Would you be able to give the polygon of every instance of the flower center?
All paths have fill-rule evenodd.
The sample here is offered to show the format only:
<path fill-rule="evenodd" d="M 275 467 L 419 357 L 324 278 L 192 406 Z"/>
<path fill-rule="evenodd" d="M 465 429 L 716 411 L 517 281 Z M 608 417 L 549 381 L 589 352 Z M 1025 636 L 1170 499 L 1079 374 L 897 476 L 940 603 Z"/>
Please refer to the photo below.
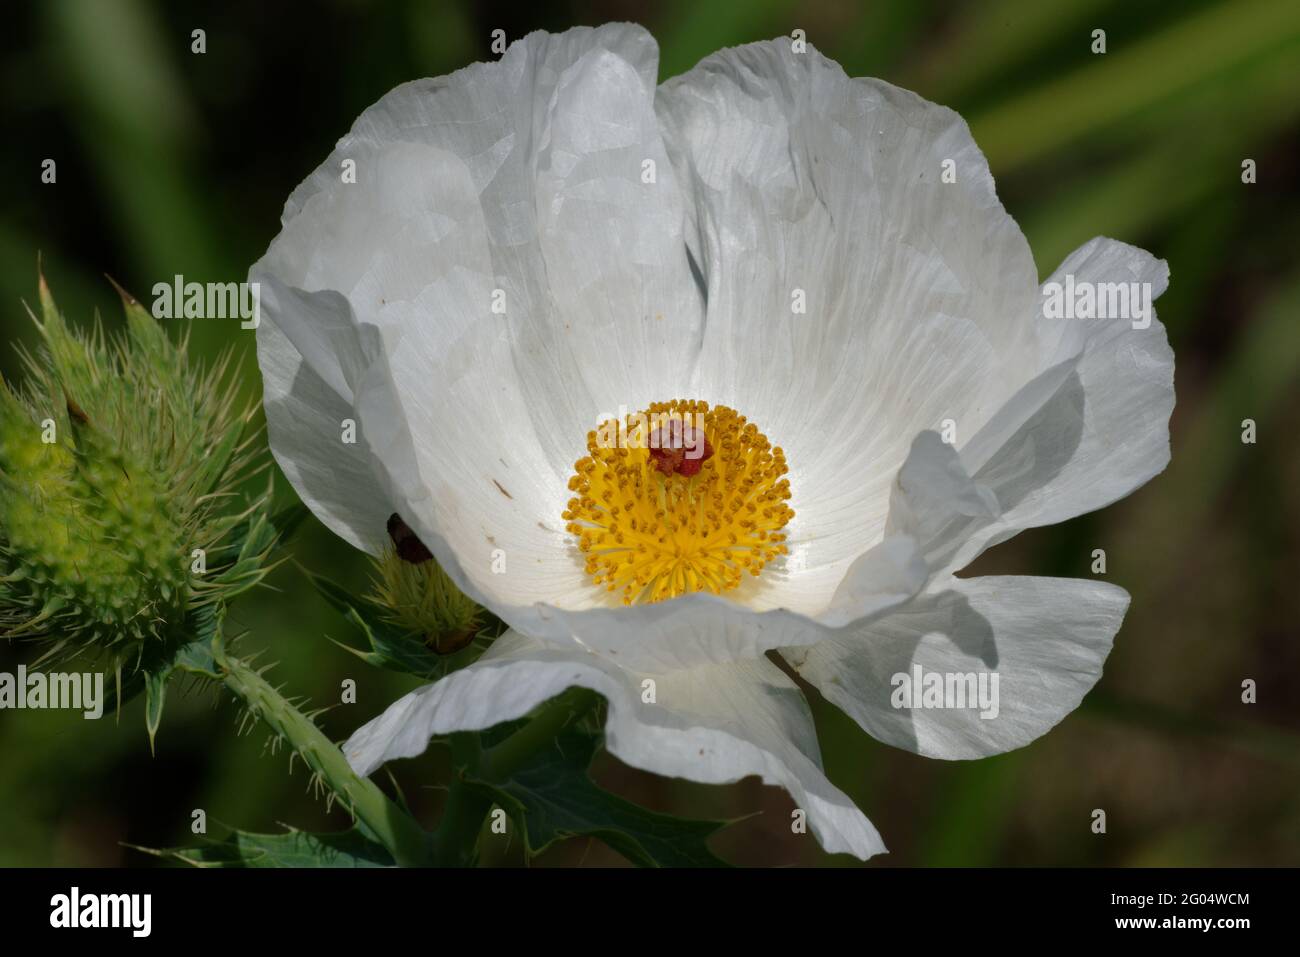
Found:
<path fill-rule="evenodd" d="M 739 586 L 745 570 L 756 577 L 772 559 L 787 553 L 783 529 L 795 514 L 786 502 L 791 496 L 784 453 L 735 410 L 697 401 L 676 400 L 655 404 L 620 421 L 607 420 L 587 436 L 588 454 L 577 461 L 567 487 L 576 494 L 562 516 L 586 557 L 586 572 L 609 591 L 622 590 L 623 603 L 656 602 L 699 590 L 720 594 Z"/>

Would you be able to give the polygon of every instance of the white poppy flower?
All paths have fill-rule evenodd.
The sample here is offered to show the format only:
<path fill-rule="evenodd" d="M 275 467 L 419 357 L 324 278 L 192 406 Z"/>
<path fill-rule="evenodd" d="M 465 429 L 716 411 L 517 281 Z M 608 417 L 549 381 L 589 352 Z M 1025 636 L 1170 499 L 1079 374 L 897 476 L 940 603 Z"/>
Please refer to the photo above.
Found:
<path fill-rule="evenodd" d="M 823 773 L 811 713 L 798 686 L 772 659 L 779 657 L 879 740 L 937 758 L 977 758 L 1025 745 L 1062 720 L 1096 681 L 1129 601 L 1123 589 L 1102 582 L 1025 577 L 954 578 L 981 551 L 1020 532 L 1098 509 L 1138 488 L 1167 464 L 1174 362 L 1161 324 L 1048 318 L 1027 241 L 999 202 L 986 162 L 959 115 L 879 80 L 847 78 L 838 65 L 786 39 L 723 50 L 659 87 L 654 40 L 632 24 L 526 36 L 495 62 L 400 86 L 371 107 L 286 203 L 282 231 L 249 277 L 263 285 L 258 347 L 272 450 L 304 502 L 338 535 L 373 553 L 385 545 L 388 515 L 399 513 L 460 588 L 512 627 L 478 663 L 401 699 L 344 746 L 358 772 L 423 751 L 432 736 L 514 720 L 573 684 L 608 698 L 607 748 L 630 766 L 717 784 L 754 775 L 788 790 L 825 848 L 866 858 L 885 849 L 872 824 Z M 699 467 L 675 467 L 648 448 L 605 449 L 593 433 L 604 420 L 651 409 L 698 413 L 711 449 Z M 997 673 L 1001 709 L 894 707 L 892 678 L 917 667 L 944 674 Z M 1165 263 L 1132 246 L 1097 238 L 1069 256 L 1054 279 L 1086 283 L 1147 283 L 1157 296 L 1168 282 Z"/>

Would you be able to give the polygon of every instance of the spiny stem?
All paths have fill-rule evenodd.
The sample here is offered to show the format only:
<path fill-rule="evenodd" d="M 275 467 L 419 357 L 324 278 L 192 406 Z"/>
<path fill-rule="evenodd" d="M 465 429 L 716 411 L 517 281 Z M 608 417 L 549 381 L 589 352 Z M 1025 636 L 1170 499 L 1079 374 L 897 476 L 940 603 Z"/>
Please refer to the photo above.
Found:
<path fill-rule="evenodd" d="M 423 866 L 432 863 L 429 837 L 416 822 L 395 804 L 370 780 L 359 776 L 352 770 L 342 752 L 317 726 L 298 710 L 246 663 L 236 658 L 223 655 L 218 660 L 225 686 L 245 703 L 248 709 L 288 742 L 314 773 L 320 777 L 339 800 L 390 853 L 398 866 Z"/>

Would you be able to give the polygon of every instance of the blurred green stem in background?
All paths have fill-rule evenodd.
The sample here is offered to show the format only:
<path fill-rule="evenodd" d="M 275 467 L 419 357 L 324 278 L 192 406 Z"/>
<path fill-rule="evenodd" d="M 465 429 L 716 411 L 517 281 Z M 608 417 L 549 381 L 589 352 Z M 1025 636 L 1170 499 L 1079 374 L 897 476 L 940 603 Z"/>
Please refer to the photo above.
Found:
<path fill-rule="evenodd" d="M 944 104 L 969 96 L 971 91 L 985 88 L 992 80 L 1065 35 L 1074 34 L 1082 39 L 1089 36 L 1087 26 L 1090 19 L 1100 25 L 1111 0 L 991 0 L 965 6 L 959 13 L 953 29 L 934 43 L 921 59 L 921 66 L 910 70 L 896 82 L 909 89 L 924 90 L 927 97 Z"/>
<path fill-rule="evenodd" d="M 1211 739 L 1227 747 L 1270 760 L 1300 766 L 1300 739 L 1290 732 L 1247 721 L 1218 721 L 1171 710 L 1154 703 L 1122 698 L 1095 690 L 1084 701 L 1083 712 L 1102 718 L 1197 739 Z"/>
<path fill-rule="evenodd" d="M 196 161 L 205 131 L 179 65 L 181 56 L 189 55 L 189 35 L 167 35 L 155 8 L 135 0 L 101 3 L 53 0 L 44 9 L 51 50 L 58 63 L 60 78 L 78 105 L 71 119 L 93 170 L 102 182 L 102 193 L 112 202 L 113 232 L 125 239 L 133 268 L 153 282 L 180 274 L 203 280 L 242 278 L 247 265 L 215 237 L 224 235 Z M 207 352 L 229 343 L 227 331 L 218 323 L 198 323 L 193 326 L 194 345 Z"/>
<path fill-rule="evenodd" d="M 1232 127 L 1220 128 L 1215 137 L 1178 135 L 1151 138 L 1148 145 L 1101 176 L 1094 174 L 1086 188 L 1059 191 L 1036 206 L 1021 222 L 1041 269 L 1061 261 L 1084 240 L 1098 232 L 1117 237 L 1136 237 L 1204 201 L 1225 183 L 1240 185 L 1241 162 L 1293 121 L 1296 95 L 1295 82 L 1300 73 L 1300 44 L 1281 55 L 1256 64 L 1243 73 L 1230 98 L 1251 103 L 1248 111 L 1234 111 L 1221 90 L 1206 91 L 1167 111 L 1159 122 L 1173 130 L 1185 130 L 1211 116 L 1233 115 Z M 1179 286 L 1193 278 L 1180 274 L 1174 278 Z"/>
<path fill-rule="evenodd" d="M 1136 46 L 1110 50 L 1088 66 L 1031 90 L 972 119 L 969 126 L 998 175 L 1040 160 L 1069 143 L 1087 139 L 1113 123 L 1207 81 L 1217 79 L 1261 56 L 1295 44 L 1300 25 L 1300 4 L 1292 0 L 1245 0 L 1211 7 L 1172 25 Z"/>

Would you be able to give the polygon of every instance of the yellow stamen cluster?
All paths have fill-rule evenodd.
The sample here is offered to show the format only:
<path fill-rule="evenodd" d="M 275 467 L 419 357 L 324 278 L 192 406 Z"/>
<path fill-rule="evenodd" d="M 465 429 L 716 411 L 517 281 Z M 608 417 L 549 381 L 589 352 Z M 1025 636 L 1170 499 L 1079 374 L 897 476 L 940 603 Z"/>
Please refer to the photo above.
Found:
<path fill-rule="evenodd" d="M 756 577 L 772 559 L 788 553 L 783 530 L 795 513 L 786 503 L 791 497 L 784 454 L 780 447 L 773 447 L 756 426 L 730 408 L 697 401 L 676 400 L 652 404 L 645 412 L 629 415 L 623 428 L 612 419 L 587 435 L 588 455 L 578 460 L 567 487 L 575 494 L 562 516 L 586 558 L 586 572 L 610 592 L 621 589 L 624 604 L 660 601 L 700 590 L 720 594 L 739 586 L 745 571 Z M 709 450 L 701 466 L 675 471 L 656 462 L 655 440 L 668 435 L 686 436 L 686 447 L 701 451 L 695 430 L 702 428 Z"/>

